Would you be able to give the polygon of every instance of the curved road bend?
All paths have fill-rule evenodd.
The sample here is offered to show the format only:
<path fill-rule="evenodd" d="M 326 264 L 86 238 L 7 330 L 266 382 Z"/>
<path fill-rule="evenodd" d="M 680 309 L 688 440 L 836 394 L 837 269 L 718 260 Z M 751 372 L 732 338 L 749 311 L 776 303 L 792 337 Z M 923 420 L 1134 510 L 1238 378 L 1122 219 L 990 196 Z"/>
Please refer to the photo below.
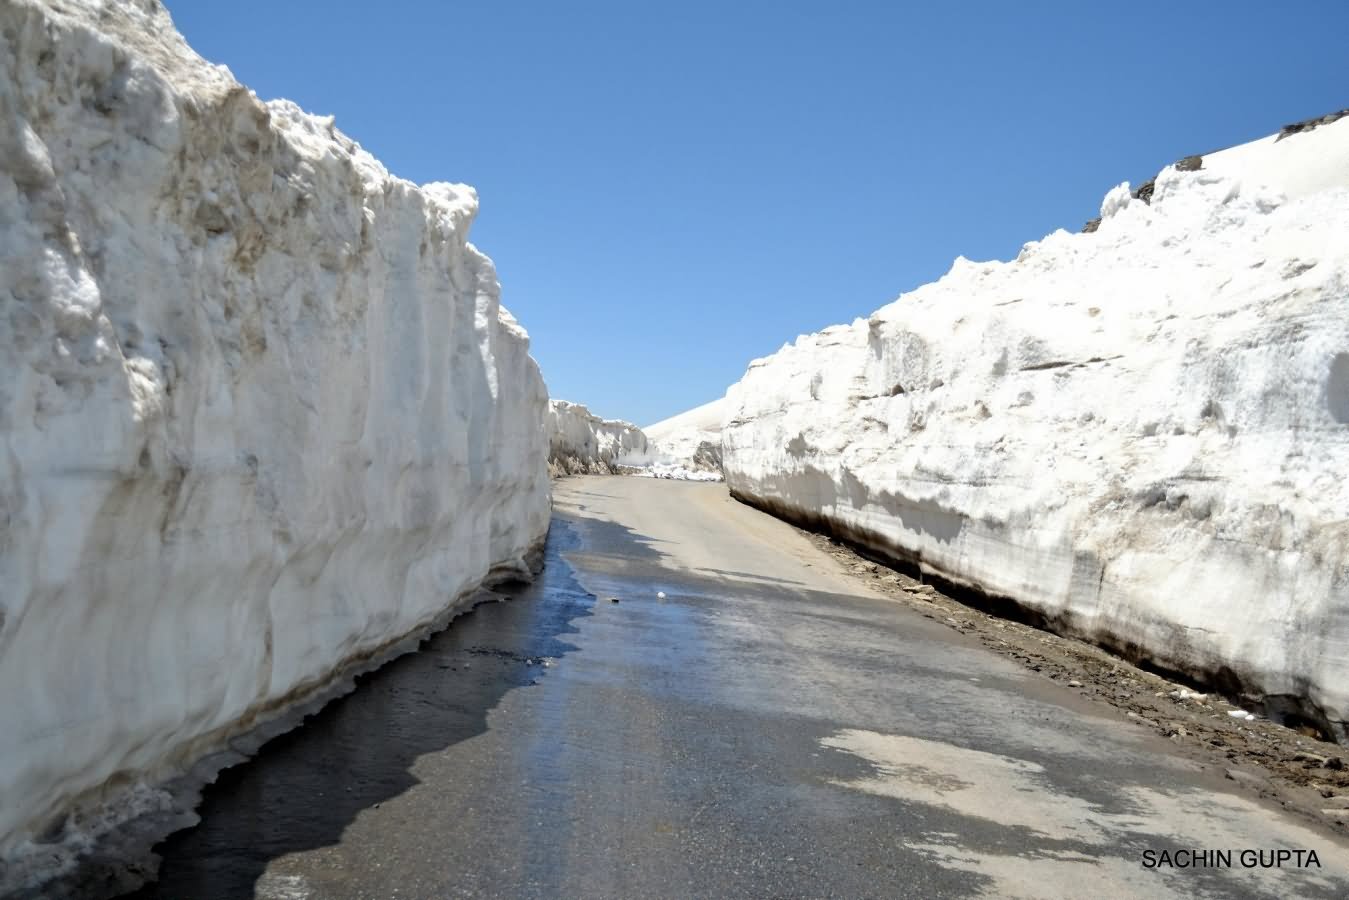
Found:
<path fill-rule="evenodd" d="M 1234 784 L 1171 754 L 1168 743 L 1088 707 L 1075 694 L 983 650 L 973 641 L 869 592 L 789 526 L 730 500 L 723 485 L 590 476 L 559 481 L 546 574 L 510 602 L 482 605 L 414 653 L 363 679 L 362 687 L 222 777 L 205 797 L 202 824 L 162 844 L 161 880 L 140 898 L 723 897 L 1349 897 L 1349 849 L 1340 841 L 1233 792 Z M 1232 868 L 1144 868 L 1144 853 L 1183 850 L 1230 851 Z M 1240 852 L 1314 849 L 1322 868 L 1242 868 Z"/>

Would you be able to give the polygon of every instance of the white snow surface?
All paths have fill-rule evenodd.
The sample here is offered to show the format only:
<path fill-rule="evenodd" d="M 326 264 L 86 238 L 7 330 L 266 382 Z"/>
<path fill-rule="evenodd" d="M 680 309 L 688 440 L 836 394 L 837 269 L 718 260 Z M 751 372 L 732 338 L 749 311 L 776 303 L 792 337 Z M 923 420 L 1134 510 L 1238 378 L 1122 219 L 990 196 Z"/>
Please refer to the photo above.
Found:
<path fill-rule="evenodd" d="M 723 397 L 643 428 L 650 439 L 667 451 L 675 453 L 685 450 L 690 457 L 698 442 L 709 440 L 719 443 L 726 401 Z"/>
<path fill-rule="evenodd" d="M 686 473 L 697 480 L 718 480 L 707 475 L 720 473 L 721 455 L 721 437 L 726 401 L 723 397 L 652 425 L 644 429 L 652 442 L 654 454 L 664 471 Z"/>
<path fill-rule="evenodd" d="M 673 480 L 718 482 L 724 479 L 719 471 L 712 471 L 705 469 L 692 469 L 679 464 L 661 461 L 656 461 L 631 473 L 639 477 L 649 477 Z"/>
<path fill-rule="evenodd" d="M 652 462 L 648 439 L 640 428 L 630 422 L 604 419 L 590 412 L 585 405 L 551 398 L 548 410 L 549 463 L 555 472 L 570 474 L 615 474 L 623 467 L 643 466 Z"/>
<path fill-rule="evenodd" d="M 1056 627 L 1185 672 L 1241 685 L 1249 695 L 1316 715 L 1343 739 L 1349 711 L 1349 160 L 1349 118 L 1310 131 L 1223 151 L 1192 173 L 1169 167 L 1158 176 L 1151 205 L 1130 197 L 1127 184 L 1106 195 L 1097 233 L 1057 232 L 1027 245 L 1011 263 L 957 260 L 948 274 L 861 319 L 807 336 L 750 366 L 728 393 L 723 436 L 725 476 L 733 493 L 790 518 L 830 527 L 887 554 L 1038 612 Z"/>
<path fill-rule="evenodd" d="M 494 267 L 465 239 L 478 205 L 472 188 L 449 184 L 414 185 L 394 177 L 332 124 L 285 101 L 264 103 L 186 46 L 157 0 L 6 0 L 0 7 L 0 536 L 0 862 L 10 885 L 31 875 L 32 852 L 59 860 L 63 848 L 27 840 L 75 808 L 64 834 L 111 826 L 147 792 L 232 736 L 322 685 L 340 664 L 376 651 L 432 621 L 490 576 L 521 572 L 549 523 L 544 387 L 523 331 L 500 305 Z"/>
<path fill-rule="evenodd" d="M 642 477 L 697 481 L 721 481 L 720 471 L 705 464 L 706 453 L 699 454 L 697 441 L 679 445 L 671 452 L 668 445 L 658 446 L 646 431 L 627 421 L 604 419 L 590 412 L 587 406 L 553 398 L 549 403 L 548 425 L 550 470 L 555 474 L 625 474 Z M 715 404 L 708 404 L 693 413 L 711 408 Z M 719 462 L 719 437 L 716 445 Z"/>

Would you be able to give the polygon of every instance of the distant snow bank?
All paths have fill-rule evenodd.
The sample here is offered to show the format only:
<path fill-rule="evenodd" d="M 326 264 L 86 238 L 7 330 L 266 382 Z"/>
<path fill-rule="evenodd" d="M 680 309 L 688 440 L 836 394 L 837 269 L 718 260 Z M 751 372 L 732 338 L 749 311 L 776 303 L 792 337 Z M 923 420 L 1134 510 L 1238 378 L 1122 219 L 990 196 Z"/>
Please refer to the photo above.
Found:
<path fill-rule="evenodd" d="M 657 443 L 649 432 L 625 421 L 604 419 L 592 413 L 584 405 L 553 399 L 550 403 L 548 426 L 550 451 L 549 466 L 553 475 L 596 474 L 621 474 L 677 480 L 721 481 L 718 401 L 654 426 L 665 436 L 665 442 Z M 715 445 L 703 446 L 699 440 L 715 438 Z"/>
<path fill-rule="evenodd" d="M 136 813 L 171 802 L 157 787 L 233 737 L 322 690 L 339 667 L 379 653 L 435 621 L 487 579 L 523 573 L 549 522 L 544 419 L 547 396 L 524 332 L 500 306 L 493 264 L 466 241 L 478 200 L 470 187 L 400 181 L 326 119 L 307 115 L 287 101 L 265 103 L 189 49 L 157 0 L 119 2 L 6 0 L 0 14 L 0 450 L 0 893 L 70 868 L 76 856 Z"/>
<path fill-rule="evenodd" d="M 648 477 L 675 480 L 718 482 L 724 480 L 720 472 L 697 469 L 691 469 L 682 465 L 666 462 L 656 462 L 630 473 L 639 477 Z"/>
<path fill-rule="evenodd" d="M 668 470 L 688 472 L 692 478 L 696 472 L 696 480 L 720 480 L 722 461 L 721 435 L 726 404 L 725 398 L 721 398 L 662 421 L 645 429 L 653 445 L 653 452 Z"/>
<path fill-rule="evenodd" d="M 1268 712 L 1305 716 L 1344 739 L 1349 706 L 1349 152 L 1349 118 L 1276 140 L 1272 137 L 1213 155 L 1196 171 L 1163 170 L 1148 205 L 1122 186 L 1106 195 L 1095 234 L 1056 233 L 1026 245 L 1014 262 L 956 261 L 949 274 L 856 321 L 802 337 L 772 356 L 754 361 L 725 399 L 724 470 L 733 494 L 790 519 L 822 527 L 988 595 L 1010 598 L 1060 630 L 1264 700 Z"/>
<path fill-rule="evenodd" d="M 635 424 L 620 420 L 608 420 L 591 413 L 585 405 L 551 398 L 548 411 L 549 468 L 554 475 L 597 474 L 616 474 L 626 467 L 649 465 L 651 461 L 648 438 Z"/>

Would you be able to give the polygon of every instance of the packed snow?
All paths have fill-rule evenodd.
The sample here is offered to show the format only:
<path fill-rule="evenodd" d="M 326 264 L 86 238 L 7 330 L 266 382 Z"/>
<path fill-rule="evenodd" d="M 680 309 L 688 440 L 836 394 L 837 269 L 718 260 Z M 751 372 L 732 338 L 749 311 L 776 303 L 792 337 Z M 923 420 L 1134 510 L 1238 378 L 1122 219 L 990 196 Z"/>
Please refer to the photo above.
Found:
<path fill-rule="evenodd" d="M 630 473 L 639 477 L 648 477 L 673 480 L 718 482 L 724 480 L 720 472 L 703 469 L 693 469 L 681 464 L 658 460 Z"/>
<path fill-rule="evenodd" d="M 644 428 L 651 441 L 655 455 L 668 470 L 690 473 L 705 473 L 701 478 L 720 475 L 722 461 L 721 442 L 725 401 L 724 397 Z"/>
<path fill-rule="evenodd" d="M 162 803 L 155 787 L 245 730 L 321 689 L 346 662 L 365 659 L 439 618 L 486 579 L 523 573 L 549 521 L 544 387 L 523 331 L 500 305 L 494 266 L 466 240 L 478 203 L 470 187 L 398 180 L 332 124 L 283 101 L 265 103 L 188 48 L 157 1 L 10 0 L 0 5 L 0 334 L 5 377 L 0 387 L 0 516 L 0 872 L 0 892 L 70 865 L 73 853 L 139 810 Z"/>
<path fill-rule="evenodd" d="M 549 403 L 548 415 L 549 467 L 554 474 L 618 474 L 626 468 L 647 465 L 652 461 L 647 436 L 634 424 L 620 420 L 607 420 L 593 414 L 586 406 L 553 398 Z"/>
<path fill-rule="evenodd" d="M 715 458 L 708 456 L 708 450 L 691 437 L 687 425 L 674 434 L 674 442 L 657 445 L 648 432 L 627 421 L 604 419 L 592 413 L 583 405 L 555 399 L 550 401 L 548 424 L 550 471 L 555 475 L 588 474 L 617 474 L 687 481 L 721 481 L 719 440 L 717 440 Z M 699 410 L 707 410 L 716 404 L 709 404 Z"/>
<path fill-rule="evenodd" d="M 702 405 L 644 429 L 650 441 L 651 460 L 640 470 L 633 473 L 642 476 L 678 480 L 701 481 L 721 481 L 721 421 L 725 398 Z"/>
<path fill-rule="evenodd" d="M 979 263 L 959 258 L 947 275 L 848 325 L 832 326 L 753 363 L 725 400 L 723 443 L 726 479 L 735 495 L 792 519 L 821 526 L 954 582 L 1022 605 L 1056 628 L 1265 701 L 1266 711 L 1303 715 L 1344 738 L 1349 706 L 1349 281 L 1349 118 L 1304 132 L 1256 142 L 1207 157 L 1197 171 L 1163 170 L 1148 205 L 1122 185 L 1105 196 L 1099 230 L 1091 234 L 1055 233 L 1025 246 L 1015 261 Z"/>

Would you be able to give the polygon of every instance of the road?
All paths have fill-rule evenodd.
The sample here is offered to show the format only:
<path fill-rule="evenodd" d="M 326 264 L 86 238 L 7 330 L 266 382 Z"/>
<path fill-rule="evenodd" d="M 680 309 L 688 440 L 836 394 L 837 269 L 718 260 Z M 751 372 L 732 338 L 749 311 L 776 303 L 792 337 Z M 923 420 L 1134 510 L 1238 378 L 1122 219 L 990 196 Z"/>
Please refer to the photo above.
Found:
<path fill-rule="evenodd" d="M 1218 769 L 1176 756 L 1170 745 L 867 588 L 791 527 L 731 500 L 722 485 L 589 476 L 558 481 L 546 572 L 507 602 L 481 605 L 414 653 L 365 678 L 359 689 L 222 777 L 205 797 L 201 825 L 166 842 L 160 882 L 138 898 L 642 897 L 1349 897 L 1349 851 L 1340 840 L 1243 795 Z M 1195 850 L 1228 851 L 1232 867 L 1144 867 L 1145 854 Z M 1242 850 L 1315 851 L 1320 867 L 1243 867 Z"/>

